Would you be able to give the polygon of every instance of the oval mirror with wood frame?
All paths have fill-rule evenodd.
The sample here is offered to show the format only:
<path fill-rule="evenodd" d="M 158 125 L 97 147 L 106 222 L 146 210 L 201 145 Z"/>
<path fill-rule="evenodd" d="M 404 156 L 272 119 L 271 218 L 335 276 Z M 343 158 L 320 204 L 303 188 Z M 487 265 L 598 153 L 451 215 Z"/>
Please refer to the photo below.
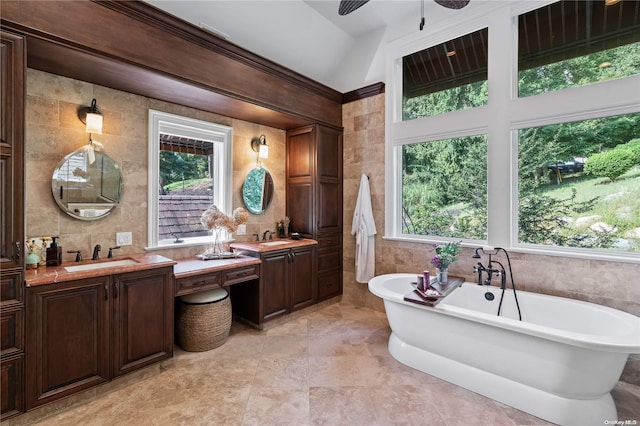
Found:
<path fill-rule="evenodd" d="M 66 213 L 75 218 L 83 220 L 94 220 L 99 219 L 109 214 L 119 202 L 122 191 L 122 174 L 120 168 L 116 162 L 105 154 L 101 152 L 94 151 L 86 146 L 67 155 L 58 165 L 54 171 L 52 178 L 52 194 L 59 207 Z"/>
<path fill-rule="evenodd" d="M 262 167 L 257 167 L 249 172 L 243 184 L 242 193 L 244 204 L 249 212 L 256 215 L 263 214 L 267 209 L 272 201 L 274 190 L 273 180 L 268 170 Z"/>

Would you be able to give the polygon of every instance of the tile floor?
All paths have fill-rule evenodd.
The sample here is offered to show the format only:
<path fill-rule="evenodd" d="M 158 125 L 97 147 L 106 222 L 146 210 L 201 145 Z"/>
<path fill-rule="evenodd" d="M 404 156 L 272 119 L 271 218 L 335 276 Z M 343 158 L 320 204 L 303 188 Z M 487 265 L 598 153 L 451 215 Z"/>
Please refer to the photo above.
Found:
<path fill-rule="evenodd" d="M 157 373 L 30 424 L 52 425 L 343 425 L 544 425 L 548 423 L 502 404 L 402 365 L 389 356 L 386 345 L 390 331 L 383 313 L 342 303 L 327 306 L 269 330 L 260 332 L 234 322 L 229 339 L 223 346 L 207 352 L 189 353 L 176 348 L 175 357 Z M 619 382 L 613 392 L 620 420 L 640 420 L 640 388 Z"/>

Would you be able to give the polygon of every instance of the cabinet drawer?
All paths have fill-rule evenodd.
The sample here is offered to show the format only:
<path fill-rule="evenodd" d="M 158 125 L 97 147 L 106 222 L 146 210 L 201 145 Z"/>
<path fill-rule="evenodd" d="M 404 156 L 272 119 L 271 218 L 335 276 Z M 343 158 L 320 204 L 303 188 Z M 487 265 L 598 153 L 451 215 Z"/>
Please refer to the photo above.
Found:
<path fill-rule="evenodd" d="M 176 282 L 176 295 L 179 296 L 205 290 L 215 289 L 222 286 L 221 283 L 221 274 L 216 272 L 217 273 L 212 273 L 177 279 Z"/>
<path fill-rule="evenodd" d="M 21 271 L 9 271 L 3 270 L 0 276 L 0 304 L 4 306 L 12 304 L 22 303 L 23 299 L 23 293 L 24 285 Z"/>
<path fill-rule="evenodd" d="M 342 293 L 341 278 L 341 271 L 337 271 L 329 274 L 318 275 L 318 298 L 321 300 L 335 296 L 336 296 Z"/>
<path fill-rule="evenodd" d="M 0 420 L 4 420 L 10 417 L 18 414 L 24 410 L 23 403 L 23 390 L 24 386 L 22 376 L 24 361 L 23 355 L 17 355 L 2 360 L 0 364 L 0 391 L 1 403 Z"/>
<path fill-rule="evenodd" d="M 341 243 L 341 236 L 337 235 L 333 235 L 335 236 L 328 236 L 318 237 L 317 239 L 318 245 L 318 249 L 329 248 L 333 248 L 339 246 Z"/>
<path fill-rule="evenodd" d="M 19 352 L 24 349 L 23 316 L 23 308 L 15 308 L 13 309 L 3 309 L 0 316 L 0 339 L 1 343 L 0 348 L 0 355 L 4 356 L 12 353 Z"/>
<path fill-rule="evenodd" d="M 331 250 L 333 251 L 319 252 L 318 255 L 318 272 L 320 272 L 331 269 L 338 268 L 342 267 L 342 258 L 341 254 L 339 250 Z"/>
<path fill-rule="evenodd" d="M 246 267 L 239 268 L 232 270 L 223 272 L 224 278 L 223 285 L 226 286 L 235 284 L 259 278 L 259 270 L 258 265 L 253 265 Z"/>

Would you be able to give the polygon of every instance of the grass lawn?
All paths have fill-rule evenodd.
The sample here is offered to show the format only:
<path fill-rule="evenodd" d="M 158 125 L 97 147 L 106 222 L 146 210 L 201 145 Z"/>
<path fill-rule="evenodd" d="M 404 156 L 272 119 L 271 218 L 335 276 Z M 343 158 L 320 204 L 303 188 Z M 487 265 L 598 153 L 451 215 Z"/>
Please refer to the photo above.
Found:
<path fill-rule="evenodd" d="M 571 216 L 574 220 L 580 217 L 599 216 L 597 220 L 615 226 L 619 228 L 618 236 L 623 238 L 626 232 L 640 227 L 640 167 L 636 166 L 613 182 L 608 179 L 579 174 L 567 176 L 561 185 L 550 184 L 542 189 L 542 194 L 561 200 L 570 198 L 572 194 L 572 188 L 576 190 L 576 202 L 587 201 L 594 198 L 598 198 L 592 209 L 581 213 L 575 213 Z M 639 246 L 640 241 L 635 238 L 635 243 Z"/>

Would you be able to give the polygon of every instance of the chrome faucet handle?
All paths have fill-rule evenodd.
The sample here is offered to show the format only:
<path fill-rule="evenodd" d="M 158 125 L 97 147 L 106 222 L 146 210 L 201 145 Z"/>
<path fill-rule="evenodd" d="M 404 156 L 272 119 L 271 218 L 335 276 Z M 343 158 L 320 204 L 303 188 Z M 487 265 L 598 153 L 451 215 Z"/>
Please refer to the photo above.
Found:
<path fill-rule="evenodd" d="M 255 241 L 260 241 L 259 236 L 259 234 L 252 234 L 253 237 L 255 237 Z"/>

